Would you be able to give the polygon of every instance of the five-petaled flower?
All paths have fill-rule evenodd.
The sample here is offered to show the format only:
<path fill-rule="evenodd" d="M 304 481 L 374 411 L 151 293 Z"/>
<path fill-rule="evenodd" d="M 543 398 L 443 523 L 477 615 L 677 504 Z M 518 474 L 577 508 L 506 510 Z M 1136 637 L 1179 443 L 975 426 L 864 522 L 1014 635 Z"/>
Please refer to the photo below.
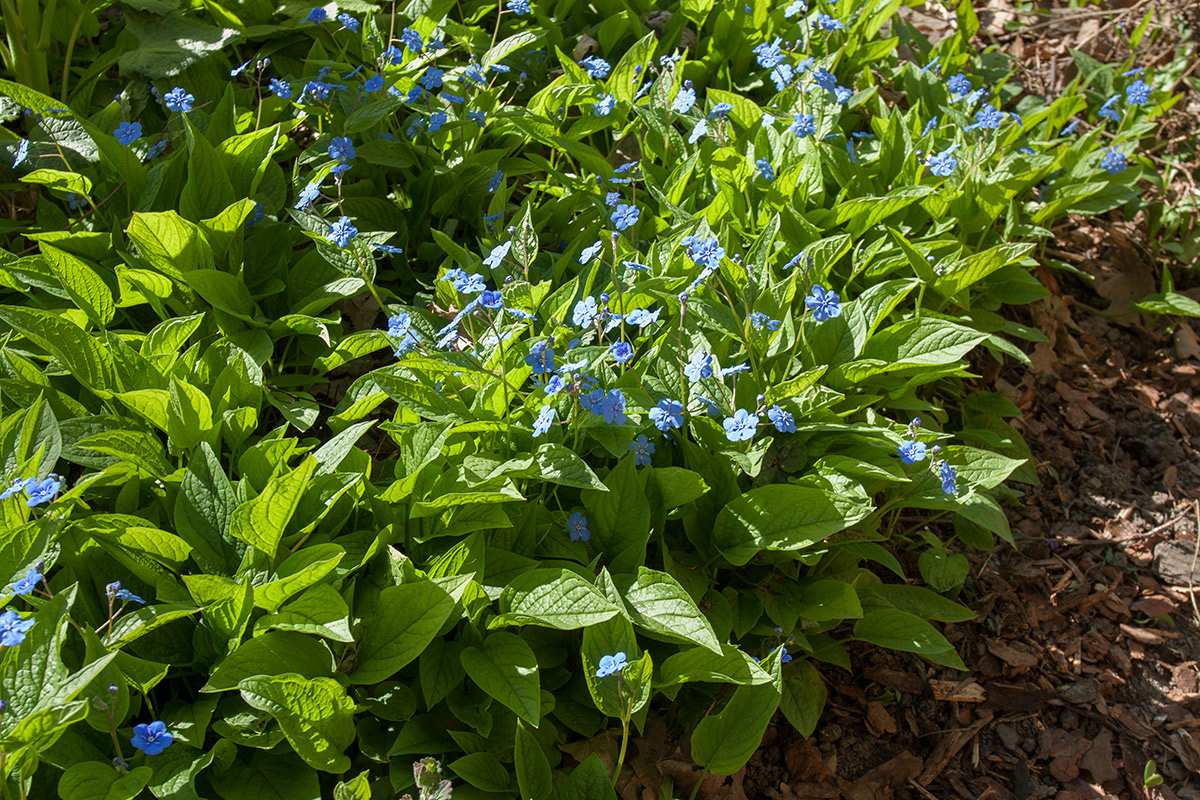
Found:
<path fill-rule="evenodd" d="M 610 389 L 599 401 L 600 412 L 607 423 L 612 424 L 624 424 L 627 418 L 624 412 L 626 400 L 622 392 L 618 389 Z"/>
<path fill-rule="evenodd" d="M 789 130 L 799 138 L 804 138 L 816 133 L 815 117 L 811 114 L 797 113 L 794 117 L 793 121 L 789 126 Z"/>
<path fill-rule="evenodd" d="M 725 419 L 723 423 L 727 440 L 734 442 L 750 440 L 754 437 L 759 420 L 757 415 L 744 409 L 737 409 L 732 416 Z"/>
<path fill-rule="evenodd" d="M 187 113 L 193 110 L 194 96 L 180 87 L 176 87 L 165 95 L 164 100 L 166 107 L 171 111 Z"/>
<path fill-rule="evenodd" d="M 797 430 L 793 415 L 776 404 L 768 408 L 767 415 L 768 417 L 780 433 L 795 433 Z"/>
<path fill-rule="evenodd" d="M 616 209 L 611 216 L 611 221 L 618 231 L 623 231 L 635 224 L 638 220 L 641 211 L 637 207 L 622 203 L 618 205 Z"/>
<path fill-rule="evenodd" d="M 904 464 L 912 464 L 924 460 L 927 454 L 927 445 L 921 442 L 912 440 L 904 440 L 898 447 L 897 453 Z"/>
<path fill-rule="evenodd" d="M 351 220 L 348 216 L 343 216 L 331 225 L 325 239 L 340 248 L 349 247 L 352 240 L 356 238 L 358 234 L 358 230 L 353 224 Z"/>
<path fill-rule="evenodd" d="M 1110 148 L 1100 163 L 1100 167 L 1113 175 L 1118 174 L 1127 168 L 1127 163 L 1125 155 L 1115 148 Z"/>
<path fill-rule="evenodd" d="M 144 752 L 148 756 L 158 755 L 172 743 L 174 738 L 172 733 L 168 731 L 164 722 L 160 721 L 154 721 L 148 724 L 139 724 L 134 726 L 134 734 L 131 741 L 133 747 Z"/>
<path fill-rule="evenodd" d="M 39 582 L 43 579 L 43 575 L 36 569 L 30 568 L 25 577 L 15 582 L 11 588 L 12 593 L 16 595 L 26 595 L 33 591 Z"/>
<path fill-rule="evenodd" d="M 19 645 L 25 640 L 26 634 L 35 624 L 34 619 L 23 619 L 16 610 L 9 609 L 0 614 L 0 647 L 14 647 Z"/>
<path fill-rule="evenodd" d="M 634 453 L 634 461 L 636 466 L 648 466 L 651 462 L 651 457 L 655 450 L 655 445 L 647 439 L 645 435 L 641 433 L 636 440 L 630 443 L 630 451 Z"/>
<path fill-rule="evenodd" d="M 839 317 L 842 311 L 839 296 L 831 290 L 827 290 L 819 284 L 813 286 L 811 294 L 805 298 L 805 304 L 812 311 L 817 322 L 824 322 L 831 318 Z"/>
<path fill-rule="evenodd" d="M 142 137 L 142 125 L 138 122 L 128 122 L 122 121 L 113 132 L 120 144 L 127 146 Z"/>
<path fill-rule="evenodd" d="M 656 406 L 649 411 L 648 415 L 650 419 L 660 431 L 666 432 L 673 428 L 681 428 L 683 419 L 683 405 L 678 401 L 670 399 L 663 399 L 658 402 Z"/>
<path fill-rule="evenodd" d="M 627 666 L 627 656 L 625 652 L 618 652 L 612 655 L 605 655 L 601 657 L 595 677 L 604 678 L 620 672 Z"/>
<path fill-rule="evenodd" d="M 332 139 L 327 152 L 328 156 L 333 159 L 353 159 L 356 155 L 356 151 L 351 138 L 338 136 Z"/>
<path fill-rule="evenodd" d="M 542 344 L 535 347 L 525 358 L 525 363 L 532 368 L 532 374 L 537 375 L 555 372 L 555 361 L 556 355 L 553 349 L 549 345 Z"/>

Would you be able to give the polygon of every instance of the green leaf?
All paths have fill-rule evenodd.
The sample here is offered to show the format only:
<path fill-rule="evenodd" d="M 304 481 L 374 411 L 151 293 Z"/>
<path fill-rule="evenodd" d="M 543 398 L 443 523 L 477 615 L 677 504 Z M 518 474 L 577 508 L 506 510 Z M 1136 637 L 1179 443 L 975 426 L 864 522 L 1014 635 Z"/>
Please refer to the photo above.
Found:
<path fill-rule="evenodd" d="M 794 659 L 784 671 L 780 710 L 796 730 L 806 737 L 810 737 L 815 730 L 827 699 L 827 687 L 814 665 L 807 660 Z"/>
<path fill-rule="evenodd" d="M 332 675 L 335 668 L 333 655 L 329 648 L 318 639 L 298 633 L 280 631 L 263 634 L 244 643 L 217 665 L 201 692 L 217 692 L 235 689 L 242 680 L 250 677 L 297 673 L 309 678 L 313 678 Z"/>
<path fill-rule="evenodd" d="M 115 367 L 112 355 L 106 348 L 102 348 L 93 337 L 65 318 L 37 308 L 21 306 L 0 306 L 0 319 L 54 356 L 78 381 L 94 391 L 118 388 Z"/>
<path fill-rule="evenodd" d="M 514 766 L 521 798 L 525 800 L 545 800 L 551 796 L 554 787 L 550 765 L 538 741 L 527 731 L 522 723 L 517 723 L 514 754 Z"/>
<path fill-rule="evenodd" d="M 593 586 L 572 572 L 560 569 L 536 569 L 512 579 L 505 588 L 500 600 L 501 613 L 488 624 L 491 629 L 507 626 L 537 625 L 564 630 L 583 628 L 604 621 L 619 613 L 618 608 L 603 597 Z"/>
<path fill-rule="evenodd" d="M 936 592 L 952 592 L 962 585 L 969 573 L 969 564 L 964 554 L 950 553 L 931 548 L 921 553 L 918 562 L 919 570 L 923 579 Z"/>
<path fill-rule="evenodd" d="M 593 703 L 600 712 L 610 717 L 619 718 L 624 713 L 629 701 L 628 684 L 621 688 L 614 676 L 598 677 L 596 673 L 602 658 L 624 652 L 630 662 L 638 660 L 641 653 L 632 624 L 624 615 L 618 615 L 606 621 L 588 626 L 584 630 L 580 655 L 583 671 Z M 644 703 L 649 698 L 650 688 L 648 684 L 640 688 L 636 702 Z"/>
<path fill-rule="evenodd" d="M 180 279 L 184 273 L 199 269 L 213 269 L 214 257 L 198 226 L 172 211 L 150 213 L 134 212 L 126 231 L 130 239 L 137 245 L 140 255 L 151 265 L 169 277 Z"/>
<path fill-rule="evenodd" d="M 794 551 L 803 550 L 848 527 L 871 512 L 871 504 L 864 503 L 849 512 L 835 501 L 826 490 L 809 486 L 774 484 L 753 489 L 727 503 L 718 515 L 713 529 L 712 542 L 733 565 L 743 565 L 761 550 L 777 550 Z"/>
<path fill-rule="evenodd" d="M 488 752 L 475 752 L 466 755 L 448 764 L 450 770 L 475 788 L 490 792 L 504 792 L 511 791 L 512 777 L 498 758 Z"/>
<path fill-rule="evenodd" d="M 854 626 L 854 638 L 894 650 L 916 653 L 937 664 L 961 670 L 967 669 L 950 643 L 927 621 L 913 614 L 898 609 L 878 608 L 867 612 Z"/>
<path fill-rule="evenodd" d="M 733 645 L 724 645 L 719 655 L 706 648 L 696 647 L 685 650 L 668 657 L 661 665 L 656 687 L 664 687 L 691 682 L 728 683 L 739 685 L 755 685 L 772 681 L 771 676 L 761 668 L 755 660 Z"/>
<path fill-rule="evenodd" d="M 636 575 L 616 575 L 613 580 L 621 594 L 633 622 L 644 629 L 670 638 L 702 646 L 718 655 L 722 654 L 722 648 L 707 620 L 681 585 L 669 574 L 639 566 Z"/>
<path fill-rule="evenodd" d="M 1000 245 L 972 255 L 953 264 L 934 282 L 933 289 L 945 297 L 952 297 L 968 287 L 998 270 L 1023 258 L 1037 246 L 1033 243 L 1015 242 Z"/>
<path fill-rule="evenodd" d="M 536 727 L 540 722 L 541 708 L 539 669 L 537 659 L 529 645 L 516 635 L 503 631 L 490 633 L 479 647 L 467 647 L 462 654 L 462 664 L 469 678 L 486 693 L 514 712 L 519 718 Z"/>
<path fill-rule="evenodd" d="M 636 552 L 644 548 L 650 532 L 651 511 L 632 457 L 624 457 L 603 480 L 609 491 L 584 490 L 581 494 L 582 501 L 587 509 L 595 546 L 610 559 L 629 551 Z M 639 556 L 636 560 L 639 565 L 645 560 Z"/>
<path fill-rule="evenodd" d="M 976 614 L 969 609 L 925 587 L 903 584 L 881 584 L 873 588 L 862 597 L 865 606 L 884 604 L 919 616 L 926 619 L 944 622 L 962 622 L 975 618 Z"/>
<path fill-rule="evenodd" d="M 337 566 L 345 555 L 344 549 L 339 544 L 323 543 L 304 548 L 286 558 L 269 581 L 257 587 L 255 591 L 255 605 L 273 613 L 292 596 L 321 580 Z"/>
<path fill-rule="evenodd" d="M 340 781 L 334 788 L 334 800 L 371 800 L 370 771 L 365 769 L 350 781 Z"/>
<path fill-rule="evenodd" d="M 366 628 L 366 632 L 358 650 L 357 664 L 349 679 L 352 684 L 364 685 L 377 683 L 393 675 L 408 663 L 417 658 L 438 632 L 455 607 L 455 600 L 439 585 L 431 581 L 418 581 L 386 588 L 380 594 L 374 618 Z"/>
<path fill-rule="evenodd" d="M 149 767 L 141 766 L 125 774 L 120 773 L 109 763 L 85 761 L 73 765 L 65 771 L 58 783 L 58 793 L 62 800 L 131 800 L 147 786 L 153 774 Z"/>
<path fill-rule="evenodd" d="M 906 208 L 918 200 L 936 192 L 936 188 L 929 186 L 902 186 L 882 197 L 856 197 L 840 202 L 836 208 L 836 219 L 838 223 L 849 223 L 847 227 L 852 236 L 857 236 L 869 228 L 877 225 L 888 217 Z"/>
<path fill-rule="evenodd" d="M 350 626 L 348 605 L 339 593 L 331 586 L 322 583 L 310 587 L 299 596 L 288 602 L 276 613 L 260 618 L 256 624 L 256 631 L 283 630 L 309 634 L 348 643 L 353 641 Z"/>
<path fill-rule="evenodd" d="M 86 313 L 91 321 L 99 328 L 103 328 L 111 322 L 115 313 L 115 305 L 112 293 L 108 286 L 90 265 L 71 254 L 42 242 L 40 246 L 43 255 L 65 290 L 77 306 Z"/>
<path fill-rule="evenodd" d="M 778 657 L 771 662 L 772 682 L 738 687 L 721 713 L 703 718 L 692 733 L 691 742 L 693 761 L 717 775 L 732 775 L 742 768 L 760 745 L 768 723 L 779 706 L 781 693 L 779 684 L 781 680 Z"/>
<path fill-rule="evenodd" d="M 299 674 L 288 673 L 269 677 L 244 678 L 238 685 L 242 697 L 253 707 L 271 714 L 278 722 L 288 741 L 309 766 L 326 772 L 343 773 L 350 768 L 350 761 L 343 751 L 354 741 L 355 731 L 353 718 L 355 705 L 342 685 L 331 678 L 307 678 Z"/>
<path fill-rule="evenodd" d="M 269 556 L 274 557 L 288 523 L 298 507 L 301 496 L 313 475 L 316 465 L 315 459 L 307 458 L 296 469 L 272 479 L 258 496 L 239 505 L 234 511 L 230 520 L 230 534 Z"/>
<path fill-rule="evenodd" d="M 616 800 L 617 796 L 608 773 L 597 755 L 592 754 L 573 770 L 568 780 L 564 800 Z"/>
<path fill-rule="evenodd" d="M 282 755 L 261 752 L 251 755 L 248 763 L 234 759 L 223 773 L 213 774 L 210 778 L 222 800 L 321 800 L 321 791 L 317 771 L 307 768 L 301 760 L 290 754 Z"/>

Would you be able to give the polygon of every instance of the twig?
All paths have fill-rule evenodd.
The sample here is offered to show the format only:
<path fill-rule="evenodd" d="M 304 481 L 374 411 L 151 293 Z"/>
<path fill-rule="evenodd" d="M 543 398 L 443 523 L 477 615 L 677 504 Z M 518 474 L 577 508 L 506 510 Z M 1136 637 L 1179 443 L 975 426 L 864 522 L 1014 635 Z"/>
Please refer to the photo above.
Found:
<path fill-rule="evenodd" d="M 1188 586 L 1190 599 L 1193 609 L 1195 615 L 1194 619 L 1200 622 L 1200 606 L 1197 602 L 1193 579 L 1196 567 L 1197 559 L 1200 555 L 1200 500 L 1194 500 L 1194 507 L 1197 523 L 1196 539 L 1194 547 L 1193 558 L 1188 577 Z"/>
<path fill-rule="evenodd" d="M 924 787 L 914 781 L 911 778 L 908 782 L 909 786 L 916 790 L 920 794 L 928 800 L 937 800 L 939 799 Z"/>

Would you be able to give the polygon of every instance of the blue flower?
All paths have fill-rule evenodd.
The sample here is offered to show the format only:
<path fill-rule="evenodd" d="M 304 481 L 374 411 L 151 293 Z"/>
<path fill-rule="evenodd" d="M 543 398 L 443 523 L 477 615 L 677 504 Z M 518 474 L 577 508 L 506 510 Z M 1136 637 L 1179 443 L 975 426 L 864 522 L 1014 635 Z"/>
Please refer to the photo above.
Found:
<path fill-rule="evenodd" d="M 480 296 L 480 303 L 483 307 L 495 310 L 503 307 L 503 297 L 500 291 L 496 290 L 484 290 Z"/>
<path fill-rule="evenodd" d="M 289 99 L 293 97 L 293 92 L 288 83 L 278 78 L 274 78 L 269 81 L 269 88 L 275 95 L 283 99 Z"/>
<path fill-rule="evenodd" d="M 694 382 L 704 379 L 709 378 L 713 375 L 713 357 L 708 351 L 701 351 L 695 355 L 689 364 L 685 367 L 684 372 L 689 379 Z"/>
<path fill-rule="evenodd" d="M 806 306 L 812 311 L 817 322 L 824 322 L 831 318 L 839 317 L 842 311 L 839 296 L 831 290 L 827 290 L 819 284 L 813 286 L 811 295 L 805 298 Z"/>
<path fill-rule="evenodd" d="M 621 341 L 611 343 L 610 349 L 613 360 L 617 363 L 626 363 L 633 357 L 634 353 L 633 347 L 627 342 Z"/>
<path fill-rule="evenodd" d="M 797 113 L 794 117 L 793 121 L 789 126 L 789 131 L 796 135 L 797 137 L 802 138 L 815 134 L 817 130 L 814 115 L 801 113 Z"/>
<path fill-rule="evenodd" d="M 298 200 L 294 207 L 298 210 L 311 205 L 318 198 L 320 191 L 319 184 L 313 182 L 309 182 L 299 195 Z"/>
<path fill-rule="evenodd" d="M 1082 120 L 1080 119 L 1075 119 L 1062 129 L 1059 134 L 1060 137 L 1064 137 L 1072 134 Z"/>
<path fill-rule="evenodd" d="M 589 523 L 588 519 L 579 512 L 573 512 L 568 519 L 567 526 L 571 541 L 589 541 L 591 537 L 591 533 L 588 527 Z"/>
<path fill-rule="evenodd" d="M 329 146 L 327 152 L 329 157 L 333 159 L 353 159 L 356 155 L 356 151 L 352 142 L 348 137 L 334 137 Z"/>
<path fill-rule="evenodd" d="M 13 164 L 14 168 L 21 164 L 27 158 L 29 147 L 29 140 L 22 138 L 19 143 Z"/>
<path fill-rule="evenodd" d="M 331 225 L 328 233 L 325 238 L 330 242 L 341 248 L 349 247 L 351 241 L 357 237 L 358 229 L 352 224 L 351 219 L 347 216 L 342 216 L 340 219 Z"/>
<path fill-rule="evenodd" d="M 398 315 L 389 319 L 387 335 L 401 340 L 395 352 L 397 358 L 401 357 L 409 352 L 420 343 L 412 329 L 410 316 L 403 312 Z"/>
<path fill-rule="evenodd" d="M 947 86 L 952 95 L 959 98 L 964 97 L 972 91 L 972 84 L 968 77 L 963 73 L 959 73 L 947 79 Z"/>
<path fill-rule="evenodd" d="M 785 60 L 785 56 L 781 48 L 782 38 L 776 37 L 773 42 L 768 43 L 764 42 L 754 47 L 752 51 L 756 54 L 758 64 L 765 69 L 770 69 Z"/>
<path fill-rule="evenodd" d="M 758 416 L 744 409 L 737 409 L 732 417 L 726 418 L 723 423 L 726 433 L 726 438 L 732 442 L 745 441 L 753 438 L 759 421 Z"/>
<path fill-rule="evenodd" d="M 441 87 L 443 83 L 442 77 L 445 71 L 434 67 L 429 67 L 418 80 L 427 91 L 433 91 Z"/>
<path fill-rule="evenodd" d="M 133 727 L 134 734 L 131 741 L 133 747 L 144 752 L 149 756 L 158 755 L 173 742 L 173 734 L 168 731 L 165 724 L 161 721 L 154 721 L 148 724 L 140 724 Z"/>
<path fill-rule="evenodd" d="M 256 202 L 252 210 L 252 215 L 244 222 L 245 227 L 251 227 L 265 218 L 265 208 L 261 202 Z"/>
<path fill-rule="evenodd" d="M 685 81 L 684 85 L 678 92 L 672 106 L 672 110 L 676 113 L 683 114 L 690 110 L 696 104 L 696 94 L 694 88 L 692 88 L 691 81 Z"/>
<path fill-rule="evenodd" d="M 834 91 L 838 84 L 835 76 L 824 67 L 820 67 L 814 73 L 814 80 L 818 86 L 827 91 Z"/>
<path fill-rule="evenodd" d="M 725 118 L 733 108 L 732 104 L 725 102 L 718 102 L 713 108 L 707 117 L 712 118 Z"/>
<path fill-rule="evenodd" d="M 957 142 L 945 150 L 931 157 L 928 163 L 932 174 L 941 177 L 946 177 L 952 174 L 958 165 L 958 161 L 951 155 L 957 147 Z"/>
<path fill-rule="evenodd" d="M 776 173 L 770 162 L 765 158 L 761 158 L 756 161 L 756 165 L 763 179 L 769 182 L 775 181 Z"/>
<path fill-rule="evenodd" d="M 169 110 L 177 112 L 189 112 L 193 110 L 194 96 L 180 87 L 176 87 L 166 94 L 164 100 L 166 106 Z"/>
<path fill-rule="evenodd" d="M 635 224 L 638 220 L 641 211 L 637 207 L 625 204 L 619 204 L 617 208 L 611 215 L 611 220 L 618 231 L 623 231 Z"/>
<path fill-rule="evenodd" d="M 777 405 L 772 405 L 767 412 L 768 417 L 780 433 L 795 433 L 797 429 L 795 423 L 793 415 Z"/>
<path fill-rule="evenodd" d="M 551 373 L 555 371 L 555 360 L 556 354 L 552 348 L 544 344 L 540 345 L 536 345 L 533 350 L 525 359 L 525 363 L 532 368 L 532 374 L 537 375 Z"/>
<path fill-rule="evenodd" d="M 230 71 L 230 77 L 235 77 L 239 75 L 247 69 L 253 59 L 250 59 L 234 69 Z"/>
<path fill-rule="evenodd" d="M 522 16 L 530 13 L 531 7 L 528 0 L 509 0 L 506 4 L 507 8 L 519 16 Z"/>
<path fill-rule="evenodd" d="M 363 85 L 364 91 L 371 92 L 376 92 L 383 89 L 385 82 L 383 76 L 380 74 L 376 74 L 366 81 Z"/>
<path fill-rule="evenodd" d="M 611 389 L 603 396 L 598 405 L 605 422 L 611 424 L 624 424 L 627 418 L 624 412 L 626 400 L 622 392 L 617 389 Z"/>
<path fill-rule="evenodd" d="M 647 439 L 646 435 L 640 434 L 635 441 L 631 442 L 629 448 L 634 454 L 634 458 L 635 466 L 649 466 L 651 462 L 651 457 L 655 450 L 655 445 Z"/>
<path fill-rule="evenodd" d="M 593 297 L 588 296 L 577 302 L 574 308 L 572 319 L 574 325 L 582 327 L 592 325 L 599 314 L 598 305 Z"/>
<path fill-rule="evenodd" d="M 1127 168 L 1126 156 L 1115 148 L 1110 148 L 1100 163 L 1100 167 L 1113 175 L 1118 174 Z"/>
<path fill-rule="evenodd" d="M 792 81 L 795 76 L 795 70 L 789 63 L 779 63 L 772 68 L 769 73 L 772 80 L 775 83 L 777 91 L 783 92 Z M 765 117 L 770 115 L 763 115 Z"/>
<path fill-rule="evenodd" d="M 827 32 L 832 32 L 836 30 L 844 30 L 845 26 L 842 22 L 826 14 L 818 13 L 816 23 L 818 27 Z"/>
<path fill-rule="evenodd" d="M 986 104 L 976 113 L 976 122 L 965 129 L 969 130 L 975 128 L 998 129 L 1003 119 L 1003 113 L 999 111 L 996 107 L 990 104 Z"/>
<path fill-rule="evenodd" d="M 1105 102 L 1097 112 L 1099 116 L 1119 122 L 1121 119 L 1121 113 L 1114 108 L 1114 106 L 1120 96 L 1114 95 Z"/>
<path fill-rule="evenodd" d="M 318 80 L 313 80 L 306 83 L 301 93 L 302 99 L 308 99 L 318 101 L 323 101 L 328 99 L 331 88 L 329 84 Z"/>
<path fill-rule="evenodd" d="M 552 425 L 556 415 L 555 409 L 549 405 L 544 405 L 533 425 L 533 434 L 535 438 L 539 437 L 547 433 Z"/>
<path fill-rule="evenodd" d="M 780 320 L 771 319 L 765 314 L 761 312 L 752 312 L 748 318 L 754 328 L 761 329 L 765 328 L 772 331 L 778 330 L 781 324 Z"/>
<path fill-rule="evenodd" d="M 604 655 L 600 660 L 598 668 L 596 672 L 596 677 L 601 678 L 605 678 L 611 675 L 621 672 L 627 665 L 627 656 L 625 652 L 618 652 L 613 655 Z"/>
<path fill-rule="evenodd" d="M 488 257 L 484 259 L 483 263 L 493 269 L 498 268 L 511 249 L 511 241 L 498 245 L 492 249 Z"/>
<path fill-rule="evenodd" d="M 697 265 L 701 265 L 708 269 L 718 269 L 721 260 L 725 255 L 725 249 L 719 245 L 718 239 L 714 238 L 695 242 L 688 248 L 688 254 Z"/>
<path fill-rule="evenodd" d="M 648 415 L 650 419 L 660 431 L 666 432 L 673 428 L 680 428 L 682 425 L 684 408 L 681 402 L 670 399 L 664 399 L 659 401 L 657 405 L 649 411 Z"/>
<path fill-rule="evenodd" d="M 944 493 L 952 495 L 956 493 L 956 469 L 944 461 L 940 463 L 939 473 L 942 483 L 941 488 Z"/>
<path fill-rule="evenodd" d="M 1150 85 L 1139 79 L 1126 88 L 1126 99 L 1132 105 L 1141 105 L 1146 103 L 1150 100 L 1151 90 Z"/>
<path fill-rule="evenodd" d="M 930 119 L 922 130 L 921 137 L 923 138 L 938 126 L 939 119 L 936 115 Z"/>
<path fill-rule="evenodd" d="M 599 102 L 592 104 L 592 111 L 595 116 L 602 117 L 608 116 L 612 112 L 616 105 L 616 99 L 612 94 L 608 94 L 601 97 Z"/>
<path fill-rule="evenodd" d="M 142 137 L 142 125 L 138 122 L 121 122 L 113 132 L 120 144 L 127 146 Z"/>
<path fill-rule="evenodd" d="M 708 129 L 707 120 L 702 118 L 693 128 L 688 137 L 688 143 L 693 144 L 707 134 Z"/>
<path fill-rule="evenodd" d="M 145 605 L 145 600 L 139 596 L 135 595 L 127 589 L 118 589 L 114 594 L 114 598 L 127 602 L 134 602 Z"/>
<path fill-rule="evenodd" d="M 487 119 L 485 112 L 476 110 L 467 110 L 466 113 L 467 118 L 477 124 L 479 128 L 485 128 Z"/>
<path fill-rule="evenodd" d="M 784 13 L 785 18 L 789 19 L 801 13 L 807 9 L 807 5 L 806 0 L 794 0 L 791 4 L 786 7 Z"/>
<path fill-rule="evenodd" d="M 343 25 L 347 29 L 353 32 L 358 32 L 360 25 L 359 21 L 347 13 L 340 13 L 337 18 Z"/>
<path fill-rule="evenodd" d="M 897 452 L 903 463 L 908 464 L 912 464 L 924 460 L 927 455 L 927 444 L 912 440 L 904 440 L 899 446 Z"/>
<path fill-rule="evenodd" d="M 11 592 L 16 595 L 26 595 L 33 591 L 39 582 L 43 579 L 43 575 L 35 569 L 30 568 L 25 577 L 15 582 L 11 588 Z"/>
<path fill-rule="evenodd" d="M 22 492 L 27 479 L 23 478 L 15 478 L 11 484 L 0 493 L 0 500 L 7 499 L 18 493 Z"/>
<path fill-rule="evenodd" d="M 847 103 L 853 96 L 853 91 L 851 88 L 842 86 L 840 84 L 834 87 L 834 90 L 836 102 L 843 104 Z"/>
<path fill-rule="evenodd" d="M 384 244 L 373 244 L 372 249 L 379 252 L 394 254 L 401 254 L 404 252 L 403 248 L 396 246 Z"/>
<path fill-rule="evenodd" d="M 606 78 L 611 68 L 610 64 L 606 61 L 593 55 L 584 58 L 580 63 L 590 77 L 600 79 Z"/>
<path fill-rule="evenodd" d="M 402 32 L 400 38 L 402 44 L 410 50 L 414 54 L 420 54 L 423 49 L 423 42 L 419 33 L 406 26 Z"/>
<path fill-rule="evenodd" d="M 662 311 L 661 307 L 652 312 L 646 309 L 639 308 L 632 311 L 626 317 L 626 322 L 631 325 L 635 325 L 640 329 L 657 322 Z"/>
<path fill-rule="evenodd" d="M 786 647 L 781 647 L 781 654 L 780 663 L 785 664 L 790 662 L 794 659 L 787 651 Z"/>
<path fill-rule="evenodd" d="M 546 384 L 545 389 L 547 396 L 553 396 L 559 394 L 566 388 L 566 380 L 560 375 L 555 374 Z"/>
<path fill-rule="evenodd" d="M 19 645 L 25 640 L 27 632 L 32 628 L 35 623 L 33 619 L 24 620 L 18 612 L 13 609 L 9 609 L 0 614 L 0 646 L 7 647 L 14 647 Z"/>
<path fill-rule="evenodd" d="M 578 260 L 582 264 L 586 264 L 592 260 L 601 250 L 603 246 L 602 242 L 599 240 L 587 247 L 582 251 Z"/>
<path fill-rule="evenodd" d="M 326 18 L 327 14 L 324 8 L 318 7 L 313 7 L 310 11 L 305 20 L 309 22 L 318 23 L 322 22 Z"/>
<path fill-rule="evenodd" d="M 51 501 L 61 488 L 61 479 L 58 475 L 51 473 L 47 478 L 39 482 L 33 478 L 28 479 L 24 486 L 24 491 L 27 496 L 26 505 L 31 508 Z"/>

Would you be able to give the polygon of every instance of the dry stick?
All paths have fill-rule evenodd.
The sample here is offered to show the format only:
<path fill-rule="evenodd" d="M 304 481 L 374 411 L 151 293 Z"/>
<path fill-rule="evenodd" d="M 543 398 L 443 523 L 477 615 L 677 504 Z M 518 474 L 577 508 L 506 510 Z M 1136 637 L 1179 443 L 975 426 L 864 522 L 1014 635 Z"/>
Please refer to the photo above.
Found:
<path fill-rule="evenodd" d="M 1196 621 L 1200 622 L 1200 607 L 1197 603 L 1193 580 L 1197 562 L 1197 558 L 1200 557 L 1200 500 L 1194 500 L 1194 506 L 1197 523 L 1196 539 L 1191 567 L 1189 571 L 1188 582 L 1189 594 Z"/>

